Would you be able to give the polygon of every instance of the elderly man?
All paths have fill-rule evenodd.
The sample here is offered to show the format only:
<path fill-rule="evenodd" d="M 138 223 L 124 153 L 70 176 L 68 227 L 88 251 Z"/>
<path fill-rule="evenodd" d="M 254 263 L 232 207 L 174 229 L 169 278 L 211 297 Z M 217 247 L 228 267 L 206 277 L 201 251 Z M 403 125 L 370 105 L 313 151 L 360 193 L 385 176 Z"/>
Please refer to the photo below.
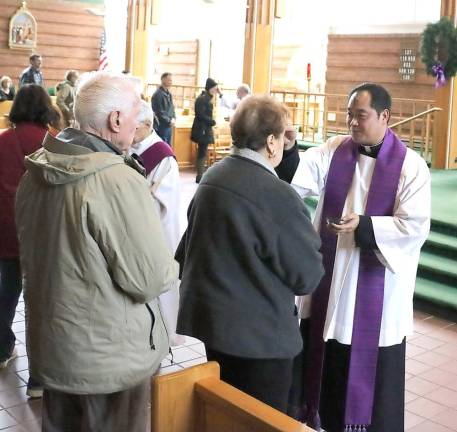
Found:
<path fill-rule="evenodd" d="M 231 98 L 225 95 L 226 94 L 219 93 L 220 97 L 220 101 L 221 107 L 228 108 L 232 113 L 237 107 L 242 99 L 251 94 L 251 90 L 248 84 L 242 84 L 237 88 L 236 93 L 236 98 Z"/>
<path fill-rule="evenodd" d="M 180 203 L 179 170 L 175 156 L 170 146 L 159 137 L 153 128 L 154 113 L 147 102 L 141 100 L 141 107 L 138 119 L 139 125 L 134 137 L 134 142 L 129 152 L 139 156 L 144 165 L 151 192 L 159 214 L 169 248 L 174 253 L 179 243 L 180 237 Z M 159 300 L 164 314 L 164 319 L 167 326 L 171 345 L 178 345 L 184 343 L 184 337 L 176 334 L 176 327 L 179 302 L 179 283 L 175 282 L 170 286 L 170 290 L 160 296 Z"/>
<path fill-rule="evenodd" d="M 154 93 L 151 99 L 151 106 L 157 118 L 157 122 L 156 131 L 161 138 L 171 146 L 172 127 L 175 123 L 176 118 L 172 95 L 170 91 L 172 84 L 172 73 L 166 72 L 161 75 L 161 84 Z"/>
<path fill-rule="evenodd" d="M 131 78 L 97 71 L 82 78 L 75 100 L 75 117 L 81 129 L 67 128 L 55 138 L 47 134 L 42 148 L 25 160 L 27 171 L 22 180 L 17 194 L 16 215 L 25 288 L 25 299 L 27 314 L 27 344 L 31 371 L 43 385 L 43 431 L 77 431 L 144 432 L 146 425 L 150 376 L 154 374 L 168 351 L 168 341 L 157 299 L 177 278 L 177 267 L 167 246 L 157 213 L 153 209 L 147 183 L 134 160 L 122 156 L 130 148 L 138 123 L 140 97 Z"/>
<path fill-rule="evenodd" d="M 428 235 L 430 223 L 430 175 L 426 163 L 417 153 L 407 148 L 388 127 L 391 109 L 391 96 L 382 86 L 366 82 L 351 91 L 347 108 L 347 125 L 351 135 L 334 137 L 321 146 L 305 152 L 299 160 L 296 148 L 288 151 L 283 166 L 288 165 L 293 175 L 282 170 L 281 177 L 292 179 L 292 184 L 302 196 L 317 195 L 321 197 L 315 214 L 315 226 L 320 231 L 325 275 L 312 298 L 302 297 L 300 301 L 301 325 L 308 357 L 305 385 L 306 401 L 305 420 L 318 431 L 321 424 L 327 432 L 356 431 L 379 432 L 404 431 L 405 337 L 413 332 L 413 295 L 420 250 Z"/>
<path fill-rule="evenodd" d="M 79 73 L 75 70 L 69 70 L 66 74 L 65 81 L 59 83 L 56 87 L 56 104 L 60 109 L 63 115 L 65 123 L 65 126 L 74 126 L 74 115 L 73 111 L 75 92 L 75 86 L 79 76 Z"/>
<path fill-rule="evenodd" d="M 41 55 L 37 54 L 32 54 L 29 58 L 30 66 L 23 71 L 19 79 L 19 86 L 30 84 L 36 84 L 44 87 L 44 82 L 43 75 L 41 69 L 42 63 L 42 59 Z"/>

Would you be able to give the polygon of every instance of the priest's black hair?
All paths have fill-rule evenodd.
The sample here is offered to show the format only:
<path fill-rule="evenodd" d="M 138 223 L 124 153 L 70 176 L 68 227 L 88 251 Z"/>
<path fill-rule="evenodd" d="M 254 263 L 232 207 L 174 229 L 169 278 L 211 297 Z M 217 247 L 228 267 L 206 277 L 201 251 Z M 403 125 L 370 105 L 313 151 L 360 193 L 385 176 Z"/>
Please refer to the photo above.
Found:
<path fill-rule="evenodd" d="M 374 83 L 364 83 L 352 89 L 349 95 L 349 100 L 354 93 L 365 91 L 369 93 L 371 97 L 371 107 L 377 111 L 378 116 L 385 110 L 391 111 L 392 100 L 390 95 L 388 91 L 382 86 Z"/>

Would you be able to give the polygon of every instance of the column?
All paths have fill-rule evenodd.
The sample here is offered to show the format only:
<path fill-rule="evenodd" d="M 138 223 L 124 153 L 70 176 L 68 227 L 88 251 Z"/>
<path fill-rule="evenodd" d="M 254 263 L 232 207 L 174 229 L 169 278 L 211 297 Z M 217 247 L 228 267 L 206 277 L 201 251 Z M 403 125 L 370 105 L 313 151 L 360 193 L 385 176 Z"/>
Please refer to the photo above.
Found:
<path fill-rule="evenodd" d="M 243 82 L 249 84 L 254 93 L 269 93 L 271 81 L 271 70 L 273 39 L 273 33 L 275 17 L 280 17 L 284 8 L 284 0 L 246 0 L 246 17 L 244 58 L 243 69 Z"/>
<path fill-rule="evenodd" d="M 149 47 L 150 34 L 153 25 L 157 24 L 158 18 L 158 9 L 160 0 L 129 0 L 128 4 L 127 33 L 125 69 L 130 71 L 134 75 L 142 78 L 145 84 L 147 83 L 148 73 L 148 60 L 151 53 Z"/>
<path fill-rule="evenodd" d="M 457 91 L 455 78 L 450 78 L 445 86 L 436 90 L 435 101 L 436 106 L 444 110 L 437 114 L 435 118 L 432 160 L 432 167 L 442 169 L 457 169 Z M 455 22 L 456 18 L 456 0 L 441 0 L 441 16 L 446 16 Z"/>

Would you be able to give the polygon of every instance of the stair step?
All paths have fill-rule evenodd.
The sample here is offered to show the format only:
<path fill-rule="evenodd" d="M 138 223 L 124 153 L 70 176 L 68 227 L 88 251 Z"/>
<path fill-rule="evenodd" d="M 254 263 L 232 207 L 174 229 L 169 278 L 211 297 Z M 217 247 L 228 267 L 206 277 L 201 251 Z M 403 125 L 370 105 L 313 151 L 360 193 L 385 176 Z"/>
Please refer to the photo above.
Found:
<path fill-rule="evenodd" d="M 449 223 L 449 222 L 437 220 L 432 218 L 431 223 L 431 229 L 432 231 L 441 233 L 447 235 L 457 237 L 457 225 Z"/>
<path fill-rule="evenodd" d="M 441 256 L 445 256 L 451 258 L 457 257 L 457 237 L 449 235 L 434 231 L 431 231 L 424 246 L 423 250 Z"/>
<path fill-rule="evenodd" d="M 436 255 L 424 250 L 421 253 L 419 264 L 418 274 L 426 279 L 443 283 L 447 283 L 457 289 L 457 263 L 455 258 Z"/>
<path fill-rule="evenodd" d="M 435 304 L 440 305 L 457 310 L 457 287 L 455 287 L 434 281 L 428 280 L 421 278 L 417 278 L 416 282 L 415 293 L 415 297 L 429 301 Z"/>
<path fill-rule="evenodd" d="M 454 249 L 457 251 L 457 237 L 452 236 L 438 232 L 435 231 L 431 231 L 427 240 L 428 241 Z"/>

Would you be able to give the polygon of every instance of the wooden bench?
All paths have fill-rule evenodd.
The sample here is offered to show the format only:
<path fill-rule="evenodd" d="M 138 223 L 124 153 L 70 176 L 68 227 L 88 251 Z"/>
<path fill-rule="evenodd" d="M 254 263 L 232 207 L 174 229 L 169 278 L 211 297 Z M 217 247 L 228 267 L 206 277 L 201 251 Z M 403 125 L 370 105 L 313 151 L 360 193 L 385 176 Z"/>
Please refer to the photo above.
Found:
<path fill-rule="evenodd" d="M 6 100 L 8 101 L 4 101 L 0 102 L 0 129 L 4 129 L 9 127 L 10 125 L 8 117 L 13 101 L 12 101 Z"/>
<path fill-rule="evenodd" d="M 154 377 L 152 382 L 151 395 L 151 432 L 157 432 L 314 432 L 310 428 L 220 380 L 220 368 L 216 362 L 210 362 L 173 373 Z"/>

